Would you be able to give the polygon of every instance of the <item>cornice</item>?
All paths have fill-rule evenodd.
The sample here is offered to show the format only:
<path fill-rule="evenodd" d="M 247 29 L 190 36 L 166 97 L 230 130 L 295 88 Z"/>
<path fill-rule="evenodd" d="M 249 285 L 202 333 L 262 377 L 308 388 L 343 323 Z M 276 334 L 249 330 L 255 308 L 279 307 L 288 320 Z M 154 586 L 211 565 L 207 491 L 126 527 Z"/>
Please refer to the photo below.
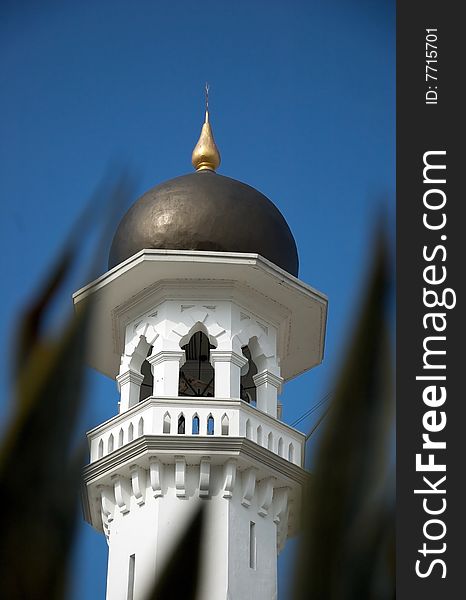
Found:
<path fill-rule="evenodd" d="M 248 465 L 266 471 L 275 477 L 283 477 L 290 483 L 302 485 L 309 479 L 309 473 L 302 468 L 277 455 L 271 451 L 245 438 L 237 437 L 188 437 L 164 435 L 160 436 L 144 435 L 85 467 L 83 473 L 83 481 L 87 484 L 106 475 L 111 476 L 123 467 L 128 467 L 143 458 L 144 462 L 154 455 L 163 462 L 174 463 L 174 456 L 186 456 L 197 463 L 206 457 L 224 457 L 225 462 L 231 458 L 244 459 Z"/>

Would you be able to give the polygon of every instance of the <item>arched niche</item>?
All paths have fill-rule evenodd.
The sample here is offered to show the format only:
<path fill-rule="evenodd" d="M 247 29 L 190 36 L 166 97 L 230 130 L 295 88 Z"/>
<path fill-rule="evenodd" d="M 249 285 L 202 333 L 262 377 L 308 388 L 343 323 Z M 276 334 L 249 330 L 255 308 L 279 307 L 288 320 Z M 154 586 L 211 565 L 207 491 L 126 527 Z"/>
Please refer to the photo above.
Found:
<path fill-rule="evenodd" d="M 180 341 L 180 347 L 185 353 L 185 363 L 180 367 L 179 386 L 178 396 L 205 397 L 213 397 L 215 394 L 215 373 L 210 361 L 210 351 L 215 348 L 211 336 L 209 336 L 207 329 L 202 323 L 197 323 Z"/>
<path fill-rule="evenodd" d="M 153 378 L 152 369 L 150 364 L 146 358 L 151 355 L 153 349 L 150 345 L 146 353 L 146 356 L 142 363 L 140 368 L 140 372 L 143 377 L 142 382 L 140 386 L 139 401 L 140 402 L 153 395 Z"/>
<path fill-rule="evenodd" d="M 247 327 L 234 337 L 233 342 L 234 347 L 241 343 L 242 353 L 248 360 L 241 373 L 241 386 L 243 390 L 240 397 L 246 401 L 254 399 L 257 408 L 276 418 L 278 395 L 282 380 L 278 374 L 280 371 L 276 354 L 266 333 L 258 326 L 253 324 Z M 245 395 L 248 391 L 250 396 Z"/>
<path fill-rule="evenodd" d="M 152 375 L 150 366 L 147 362 L 147 358 L 150 353 L 152 346 L 143 335 L 135 335 L 131 341 L 126 344 L 125 351 L 121 359 L 120 374 L 116 377 L 120 393 L 120 412 L 124 412 L 139 402 L 152 394 Z M 140 371 L 144 369 L 143 373 Z"/>
<path fill-rule="evenodd" d="M 145 334 L 145 329 L 142 329 L 142 333 L 138 332 L 131 336 L 125 347 L 125 353 L 123 354 L 120 372 L 127 370 L 140 373 L 143 362 L 145 361 L 154 343 L 155 334 L 147 337 Z"/>
<path fill-rule="evenodd" d="M 263 329 L 253 322 L 244 327 L 241 331 L 234 335 L 232 341 L 232 345 L 234 349 L 238 349 L 248 347 L 252 359 L 256 365 L 259 372 L 266 370 L 278 370 L 278 362 L 275 348 L 267 333 Z"/>
<path fill-rule="evenodd" d="M 257 395 L 256 385 L 253 378 L 258 373 L 258 369 L 253 359 L 248 345 L 242 347 L 242 353 L 248 362 L 241 368 L 240 393 L 240 398 L 244 401 L 256 407 Z"/>

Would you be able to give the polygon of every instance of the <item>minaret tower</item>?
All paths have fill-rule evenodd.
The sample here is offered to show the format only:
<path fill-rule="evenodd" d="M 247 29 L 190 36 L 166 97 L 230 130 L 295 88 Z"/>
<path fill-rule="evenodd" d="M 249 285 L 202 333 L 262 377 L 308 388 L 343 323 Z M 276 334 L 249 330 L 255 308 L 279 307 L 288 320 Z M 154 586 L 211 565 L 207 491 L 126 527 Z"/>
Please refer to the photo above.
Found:
<path fill-rule="evenodd" d="M 271 600 L 277 596 L 277 554 L 295 529 L 304 480 L 304 435 L 281 421 L 279 396 L 283 383 L 322 362 L 327 310 L 326 297 L 298 279 L 298 258 L 295 242 L 286 221 L 271 201 L 252 187 L 216 173 L 221 160 L 207 115 L 192 158 L 196 171 L 158 185 L 142 196 L 123 217 L 112 242 L 108 272 L 73 295 L 77 309 L 87 297 L 94 301 L 95 315 L 90 365 L 116 381 L 120 395 L 118 414 L 89 432 L 90 462 L 84 472 L 84 510 L 87 521 L 105 534 L 109 546 L 107 600 L 144 600 L 199 503 L 206 505 L 199 600 Z"/>

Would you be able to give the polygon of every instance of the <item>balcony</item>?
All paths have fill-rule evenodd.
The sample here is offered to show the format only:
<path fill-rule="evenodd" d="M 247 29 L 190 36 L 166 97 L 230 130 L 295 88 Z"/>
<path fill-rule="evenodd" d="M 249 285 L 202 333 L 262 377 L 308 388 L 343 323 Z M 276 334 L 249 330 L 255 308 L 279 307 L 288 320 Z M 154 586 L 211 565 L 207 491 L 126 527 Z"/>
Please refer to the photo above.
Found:
<path fill-rule="evenodd" d="M 211 398 L 167 397 L 149 397 L 142 402 L 93 429 L 88 434 L 90 450 L 90 462 L 92 463 L 144 435 L 159 436 L 188 436 L 192 438 L 207 437 L 245 437 L 297 466 L 303 466 L 305 436 L 298 431 L 241 400 L 235 399 L 230 400 Z"/>

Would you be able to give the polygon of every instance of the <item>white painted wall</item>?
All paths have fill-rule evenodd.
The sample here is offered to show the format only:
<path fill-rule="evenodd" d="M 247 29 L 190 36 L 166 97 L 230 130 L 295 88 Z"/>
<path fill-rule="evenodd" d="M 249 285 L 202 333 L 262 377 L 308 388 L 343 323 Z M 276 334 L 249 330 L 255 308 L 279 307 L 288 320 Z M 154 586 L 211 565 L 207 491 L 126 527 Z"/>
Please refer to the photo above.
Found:
<path fill-rule="evenodd" d="M 250 473 L 236 472 L 233 486 L 225 485 L 227 472 L 224 466 L 211 466 L 206 498 L 199 498 L 199 466 L 187 465 L 181 487 L 175 483 L 175 465 L 164 464 L 161 476 L 161 493 L 154 495 L 149 476 L 145 474 L 142 496 L 136 497 L 127 478 L 122 478 L 124 505 L 115 497 L 106 503 L 109 555 L 107 589 L 107 600 L 127 600 L 130 556 L 135 555 L 135 564 L 133 600 L 144 600 L 156 577 L 160 574 L 199 503 L 203 503 L 206 510 L 206 520 L 202 545 L 202 566 L 198 600 L 214 599 L 223 600 L 269 600 L 276 595 L 277 513 L 282 512 L 282 523 L 289 508 L 282 503 L 281 488 L 270 487 L 270 479 L 253 482 L 253 490 L 246 501 L 243 495 L 250 490 L 251 480 Z M 251 520 L 255 523 L 257 546 L 256 569 L 250 567 L 249 533 Z M 180 579 L 177 597 L 182 597 L 183 575 Z M 272 484 L 279 485 L 278 479 Z"/>

